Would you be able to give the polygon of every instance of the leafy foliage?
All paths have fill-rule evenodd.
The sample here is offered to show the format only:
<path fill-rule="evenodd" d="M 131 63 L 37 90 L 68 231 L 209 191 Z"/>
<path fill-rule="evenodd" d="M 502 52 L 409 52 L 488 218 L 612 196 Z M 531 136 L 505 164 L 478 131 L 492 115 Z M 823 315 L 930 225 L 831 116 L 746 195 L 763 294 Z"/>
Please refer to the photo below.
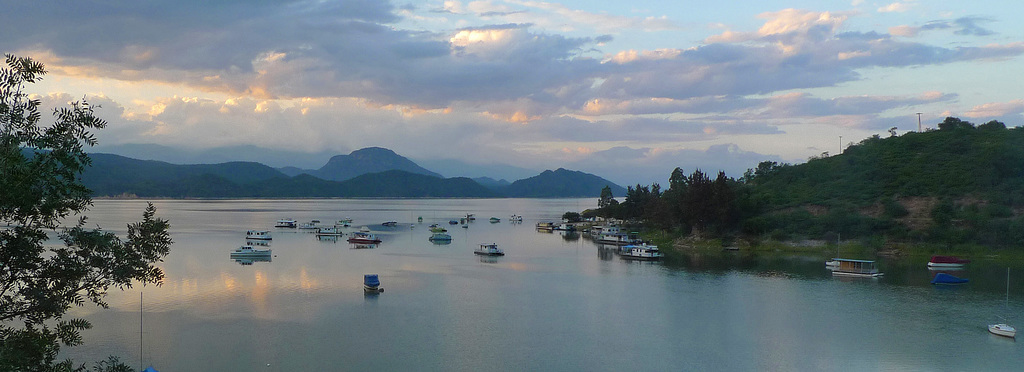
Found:
<path fill-rule="evenodd" d="M 151 203 L 143 213 L 143 221 L 129 225 L 127 239 L 123 240 L 111 233 L 96 229 L 84 229 L 86 218 L 81 216 L 76 227 L 61 227 L 61 221 L 70 216 L 82 214 L 91 203 L 90 192 L 81 182 L 79 176 L 91 162 L 83 148 L 97 143 L 90 130 L 103 128 L 107 123 L 94 115 L 93 108 L 85 100 L 54 110 L 55 124 L 43 127 L 38 109 L 39 101 L 30 99 L 24 91 L 25 84 L 37 82 L 45 73 L 43 65 L 28 58 L 6 55 L 6 68 L 0 69 L 0 175 L 0 221 L 12 227 L 0 231 L 0 371 L 19 371 L 84 370 L 84 366 L 74 367 L 70 360 L 55 362 L 61 345 L 72 346 L 84 342 L 79 332 L 91 326 L 83 319 L 64 319 L 65 313 L 73 306 L 83 306 L 87 301 L 105 307 L 103 300 L 108 288 L 129 288 L 134 281 L 160 284 L 163 278 L 163 272 L 153 265 L 168 254 L 171 241 L 167 233 L 168 223 L 155 217 L 155 208 Z M 114 359 L 96 366 L 96 370 L 119 370 L 122 365 Z M 63 246 L 48 243 L 47 230 L 58 230 Z"/>
<path fill-rule="evenodd" d="M 778 239 L 807 238 L 823 239 L 841 237 L 888 241 L 932 242 L 949 245 L 976 243 L 999 246 L 1024 246 L 1024 233 L 1017 229 L 1024 225 L 1024 216 L 1016 211 L 1024 210 L 1024 150 L 1024 128 L 1007 129 L 1003 123 L 992 121 L 975 127 L 972 123 L 951 117 L 938 124 L 938 130 L 882 138 L 874 136 L 848 148 L 841 155 L 816 157 L 803 164 L 792 165 L 766 161 L 747 171 L 740 180 L 734 180 L 721 173 L 713 180 L 698 169 L 687 176 L 679 167 L 671 172 L 669 189 L 659 195 L 657 185 L 630 187 L 622 205 L 604 207 L 599 214 L 626 219 L 641 219 L 665 229 L 678 229 L 698 234 L 766 236 Z"/>

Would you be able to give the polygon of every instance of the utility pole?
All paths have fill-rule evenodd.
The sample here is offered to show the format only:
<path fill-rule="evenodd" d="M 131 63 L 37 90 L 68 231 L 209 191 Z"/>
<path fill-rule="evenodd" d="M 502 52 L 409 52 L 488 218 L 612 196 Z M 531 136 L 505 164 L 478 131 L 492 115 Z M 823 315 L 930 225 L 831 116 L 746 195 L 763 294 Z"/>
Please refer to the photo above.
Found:
<path fill-rule="evenodd" d="M 916 113 L 917 117 L 918 115 L 919 126 L 918 124 L 919 129 L 919 133 L 922 132 L 921 117 L 922 113 L 920 112 Z"/>

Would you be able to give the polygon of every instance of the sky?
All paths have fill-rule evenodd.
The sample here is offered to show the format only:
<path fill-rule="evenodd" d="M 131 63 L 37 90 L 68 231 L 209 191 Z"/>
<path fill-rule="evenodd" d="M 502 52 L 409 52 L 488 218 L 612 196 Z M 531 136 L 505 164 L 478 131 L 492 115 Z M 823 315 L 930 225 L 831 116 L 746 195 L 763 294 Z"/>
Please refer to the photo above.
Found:
<path fill-rule="evenodd" d="M 735 178 L 764 160 L 792 163 L 841 152 L 844 147 L 895 127 L 898 134 L 918 130 L 918 113 L 924 126 L 933 128 L 949 115 L 979 124 L 996 119 L 1010 126 L 1024 125 L 1024 100 L 1018 82 L 1024 74 L 1024 25 L 1015 17 L 1024 13 L 1024 1 L 724 1 L 418 1 L 350 0 L 342 1 L 195 1 L 191 0 L 32 2 L 0 0 L 0 51 L 43 61 L 50 73 L 27 89 L 51 108 L 82 99 L 96 105 L 109 126 L 96 134 L 101 145 L 156 144 L 193 151 L 251 144 L 275 152 L 345 154 L 364 147 L 383 146 L 411 159 L 471 163 L 474 174 L 444 174 L 448 176 L 477 176 L 494 163 L 539 170 L 563 167 L 597 174 L 622 185 L 666 183 L 672 169 L 724 171 Z"/>

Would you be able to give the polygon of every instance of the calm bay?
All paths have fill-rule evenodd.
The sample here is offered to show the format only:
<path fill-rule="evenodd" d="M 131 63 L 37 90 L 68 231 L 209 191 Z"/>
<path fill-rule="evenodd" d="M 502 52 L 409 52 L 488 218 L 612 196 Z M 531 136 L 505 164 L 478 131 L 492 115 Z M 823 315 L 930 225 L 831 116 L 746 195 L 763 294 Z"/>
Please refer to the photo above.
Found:
<path fill-rule="evenodd" d="M 260 200 L 155 200 L 159 217 L 170 220 L 173 247 L 162 267 L 167 275 L 163 285 L 109 292 L 109 310 L 86 304 L 70 314 L 90 320 L 95 328 L 84 332 L 85 345 L 63 349 L 62 355 L 83 363 L 116 355 L 131 366 L 152 366 L 161 371 L 429 370 L 462 371 L 496 370 L 593 371 L 652 370 L 1020 370 L 1024 364 L 1024 349 L 1012 340 L 987 333 L 986 325 L 1005 315 L 1009 323 L 1024 328 L 1024 267 L 1012 267 L 1009 300 L 1005 297 L 1006 264 L 976 260 L 960 273 L 972 282 L 957 287 L 933 287 L 923 260 L 879 260 L 885 276 L 879 279 L 834 279 L 824 267 L 825 256 L 731 253 L 686 256 L 665 262 L 628 262 L 581 236 L 536 231 L 536 221 L 558 221 L 564 212 L 597 207 L 595 199 L 342 199 Z M 318 239 L 315 234 L 273 227 L 275 220 L 288 217 L 304 223 L 316 218 L 328 225 L 347 216 L 355 220 L 349 232 L 366 225 L 384 241 L 376 248 L 358 249 L 341 239 Z M 141 218 L 145 200 L 96 200 L 87 222 L 123 236 L 126 224 Z M 271 230 L 272 261 L 241 264 L 229 258 L 229 252 L 245 243 L 245 231 Z M 454 240 L 446 245 L 431 244 L 427 227 L 434 222 L 448 228 Z M 376 295 L 363 294 L 362 276 L 377 273 L 386 292 Z M 508 255 L 492 258 L 473 255 L 478 244 L 494 242 Z M 478 217 L 466 229 L 447 223 L 469 213 Z M 521 225 L 507 221 L 512 213 L 525 217 Z M 383 221 L 399 221 L 396 227 L 381 227 Z"/>

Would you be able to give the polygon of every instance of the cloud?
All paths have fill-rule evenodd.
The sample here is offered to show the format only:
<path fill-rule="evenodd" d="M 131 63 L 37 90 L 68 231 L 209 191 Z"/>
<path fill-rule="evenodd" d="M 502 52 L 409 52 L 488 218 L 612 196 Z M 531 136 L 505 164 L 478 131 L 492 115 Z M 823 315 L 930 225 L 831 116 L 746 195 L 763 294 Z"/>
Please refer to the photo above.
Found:
<path fill-rule="evenodd" d="M 895 2 L 879 8 L 876 10 L 880 13 L 899 12 L 905 12 L 915 5 L 908 2 Z"/>
<path fill-rule="evenodd" d="M 922 32 L 937 30 L 952 30 L 953 34 L 967 36 L 986 36 L 993 35 L 995 32 L 981 26 L 984 23 L 992 22 L 992 19 L 984 17 L 970 17 L 963 17 L 951 20 L 939 20 L 931 21 L 922 26 L 917 27 L 906 25 L 895 26 L 888 29 L 892 35 L 910 37 L 916 36 Z"/>
<path fill-rule="evenodd" d="M 988 103 L 972 107 L 969 111 L 965 112 L 963 115 L 970 118 L 986 118 L 1003 117 L 1013 115 L 1019 115 L 1024 114 L 1024 99 L 1019 99 L 1006 102 L 1000 102 Z"/>

